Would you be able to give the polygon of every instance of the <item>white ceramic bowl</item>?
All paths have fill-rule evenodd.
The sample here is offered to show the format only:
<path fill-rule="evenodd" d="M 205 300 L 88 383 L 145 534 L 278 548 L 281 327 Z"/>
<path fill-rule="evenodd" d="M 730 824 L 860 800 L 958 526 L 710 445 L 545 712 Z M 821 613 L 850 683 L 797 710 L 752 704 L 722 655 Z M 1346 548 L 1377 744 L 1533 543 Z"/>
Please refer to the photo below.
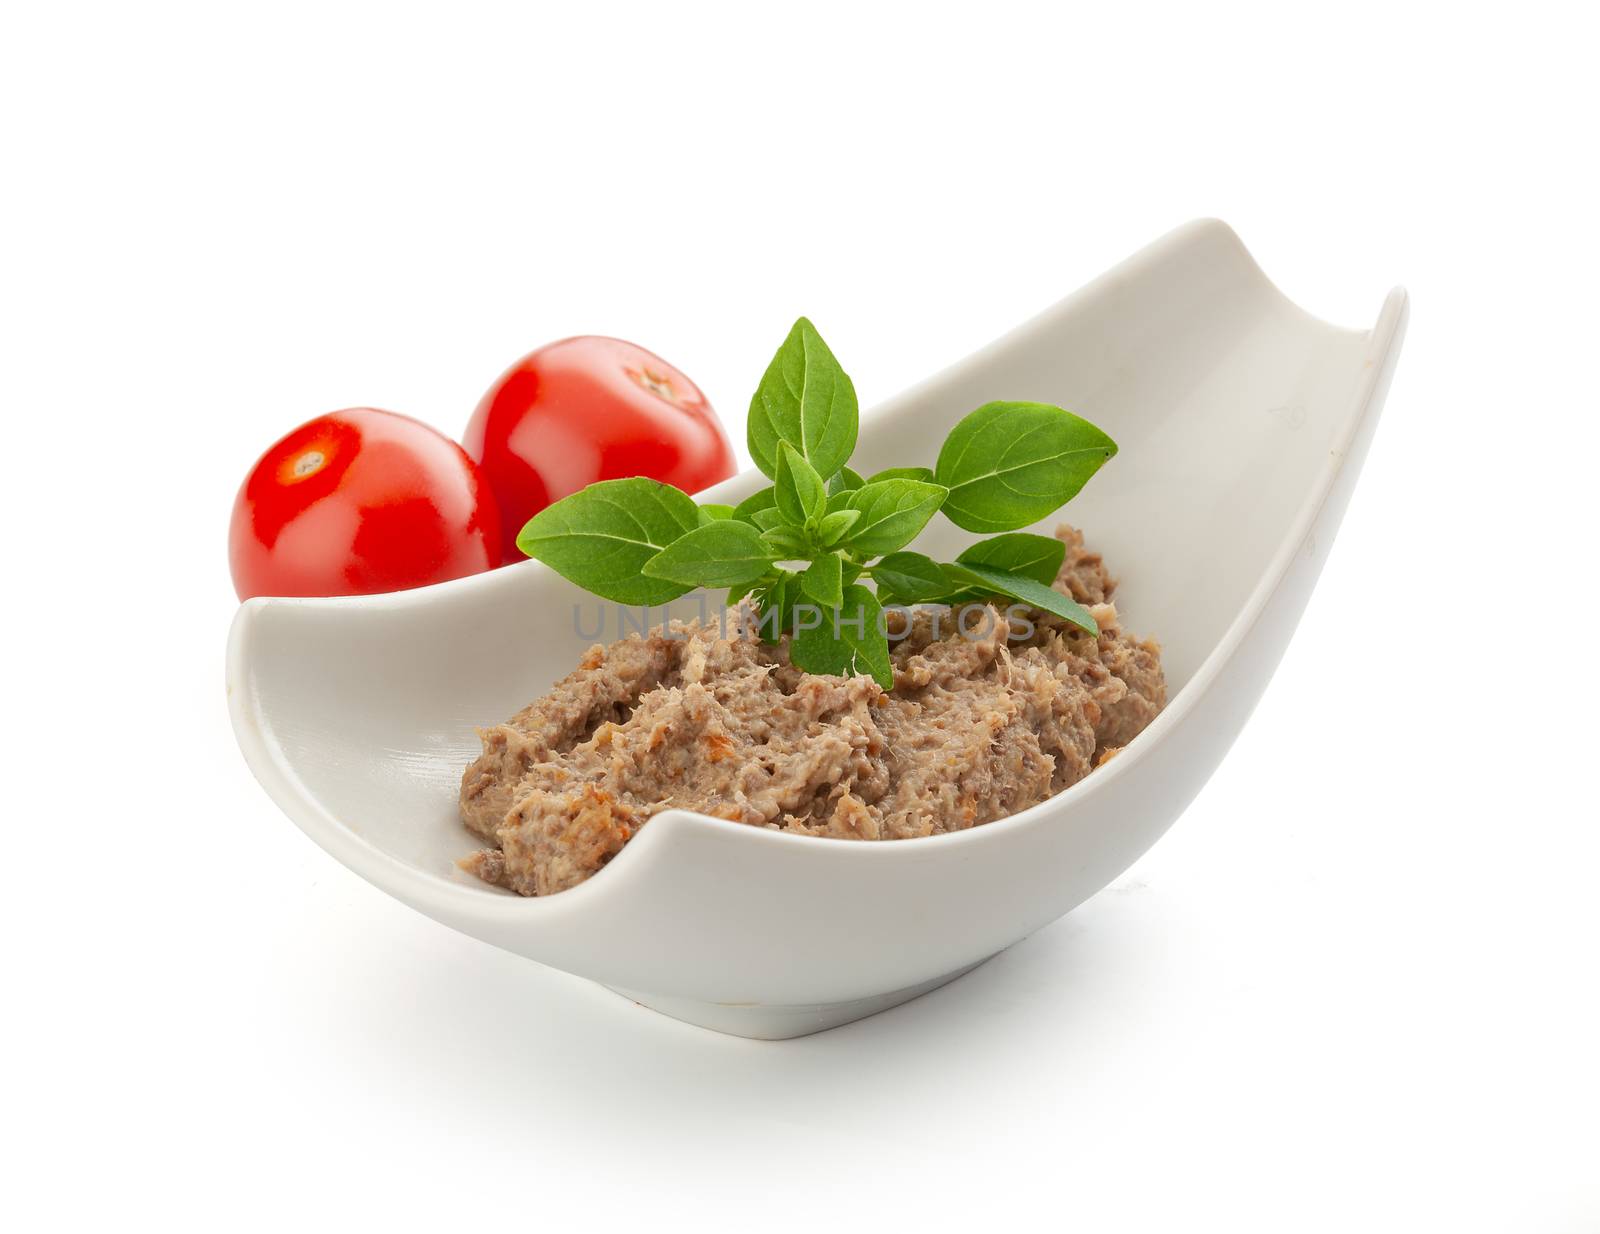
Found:
<path fill-rule="evenodd" d="M 1067 511 L 1122 578 L 1116 602 L 1129 629 L 1161 638 L 1172 696 L 1166 711 L 1118 758 L 1059 796 L 1013 817 L 964 832 L 899 842 L 865 843 L 797 837 L 673 809 L 656 816 L 607 868 L 582 886 L 544 899 L 523 899 L 484 885 L 454 866 L 476 843 L 456 819 L 459 774 L 479 750 L 473 727 L 503 720 L 572 668 L 585 644 L 573 628 L 572 607 L 594 601 L 537 562 L 403 594 L 345 599 L 255 599 L 241 606 L 230 635 L 227 681 L 236 736 L 252 770 L 280 807 L 329 853 L 384 890 L 443 923 L 511 951 L 603 983 L 669 1015 L 729 1033 L 759 1037 L 797 1036 L 876 1012 L 944 983 L 1071 909 L 1122 872 L 1177 818 L 1221 760 L 1260 696 L 1300 616 L 1337 528 L 1373 431 L 1405 328 L 1406 295 L 1392 291 L 1371 331 L 1340 330 L 1312 318 L 1276 292 L 1226 225 L 1204 220 L 1178 229 L 1004 338 L 865 416 L 854 466 L 861 471 L 932 460 L 938 443 L 960 415 L 993 398 L 1031 399 L 1066 405 L 1107 428 L 1121 451 Z M 733 502 L 765 481 L 748 472 L 705 496 Z M 965 542 L 955 528 L 937 518 L 919 548 Z"/>

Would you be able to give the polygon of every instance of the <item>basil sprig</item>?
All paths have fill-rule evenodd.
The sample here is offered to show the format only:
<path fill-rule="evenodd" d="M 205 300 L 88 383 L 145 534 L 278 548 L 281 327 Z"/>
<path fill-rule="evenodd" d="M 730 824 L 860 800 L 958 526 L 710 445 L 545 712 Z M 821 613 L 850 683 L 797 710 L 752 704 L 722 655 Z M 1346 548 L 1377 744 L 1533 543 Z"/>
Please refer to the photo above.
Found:
<path fill-rule="evenodd" d="M 893 467 L 864 478 L 848 467 L 860 423 L 855 387 L 810 321 L 798 319 L 761 379 L 748 416 L 748 448 L 757 465 L 773 482 L 736 505 L 696 504 L 678 489 L 642 477 L 600 482 L 547 507 L 525 525 L 517 545 L 583 588 L 618 604 L 661 605 L 697 587 L 728 587 L 728 602 L 752 601 L 765 636 L 791 634 L 790 657 L 797 666 L 814 673 L 869 674 L 886 689 L 894 684 L 882 618 L 883 604 L 962 603 L 1000 596 L 1059 617 L 1093 634 L 1099 631 L 1089 611 L 1052 587 L 1066 550 L 1055 538 L 1023 532 L 1070 500 L 1118 448 L 1100 428 L 1058 407 L 1035 402 L 989 402 L 960 420 L 943 443 L 934 466 Z M 939 511 L 964 530 L 993 534 L 944 563 L 907 548 Z"/>

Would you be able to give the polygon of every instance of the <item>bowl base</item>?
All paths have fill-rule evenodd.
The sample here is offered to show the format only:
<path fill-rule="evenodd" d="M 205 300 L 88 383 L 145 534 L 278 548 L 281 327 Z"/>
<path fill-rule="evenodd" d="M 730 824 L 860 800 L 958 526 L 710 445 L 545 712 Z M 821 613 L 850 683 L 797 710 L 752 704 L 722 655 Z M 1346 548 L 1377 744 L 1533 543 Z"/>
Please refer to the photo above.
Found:
<path fill-rule="evenodd" d="M 922 983 L 891 992 L 836 1003 L 779 1005 L 706 1002 L 653 995 L 606 986 L 613 992 L 636 1003 L 674 1019 L 725 1034 L 754 1039 L 777 1040 L 805 1036 L 856 1021 L 905 1003 L 959 978 L 992 957 L 987 958 Z"/>

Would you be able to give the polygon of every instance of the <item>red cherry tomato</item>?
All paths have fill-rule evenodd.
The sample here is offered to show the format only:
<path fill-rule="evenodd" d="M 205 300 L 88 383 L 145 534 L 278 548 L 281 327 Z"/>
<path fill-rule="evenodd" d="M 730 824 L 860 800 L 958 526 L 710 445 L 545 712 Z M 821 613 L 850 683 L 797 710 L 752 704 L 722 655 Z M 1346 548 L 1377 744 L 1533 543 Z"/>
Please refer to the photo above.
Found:
<path fill-rule="evenodd" d="M 462 440 L 468 454 L 480 464 L 500 506 L 505 561 L 524 559 L 514 542 L 526 521 L 545 507 L 595 481 L 646 475 L 693 494 L 734 474 L 734 458 L 729 441 L 704 395 L 684 374 L 651 353 L 631 343 L 607 337 L 579 336 L 552 343 L 521 359 L 490 388 L 474 412 Z"/>
<path fill-rule="evenodd" d="M 237 495 L 230 528 L 230 562 L 235 589 L 242 600 L 256 595 L 323 596 L 385 592 L 422 586 L 493 568 L 501 563 L 500 521 L 492 496 L 476 466 L 456 443 L 410 417 L 370 408 L 356 408 L 328 414 L 299 427 L 271 447 L 256 464 Z"/>

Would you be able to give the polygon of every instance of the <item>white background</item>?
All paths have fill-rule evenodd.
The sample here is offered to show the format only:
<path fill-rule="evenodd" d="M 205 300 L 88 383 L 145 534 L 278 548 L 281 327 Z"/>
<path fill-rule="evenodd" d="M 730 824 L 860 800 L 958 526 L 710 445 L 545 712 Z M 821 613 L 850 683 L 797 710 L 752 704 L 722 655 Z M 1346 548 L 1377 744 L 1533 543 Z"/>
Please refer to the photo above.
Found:
<path fill-rule="evenodd" d="M 6 573 L 5 1206 L 32 1211 L 22 1228 L 150 1211 L 172 1226 L 359 1220 L 370 1228 L 1004 1227 L 1030 1217 L 1093 1230 L 1600 1230 L 1594 670 L 1596 242 L 1594 37 L 1556 9 L 1528 2 L 1477 18 L 1468 6 L 1093 6 L 439 6 L 388 5 L 9 7 L 0 27 L 3 483 Z M 298 421 L 346 404 L 388 406 L 458 433 L 485 384 L 522 351 L 569 332 L 617 333 L 654 349 L 696 377 L 740 437 L 744 404 L 766 359 L 797 312 L 820 323 L 869 405 L 984 342 L 1179 222 L 1210 213 L 1229 220 L 1287 294 L 1331 321 L 1369 325 L 1392 282 L 1414 293 L 1412 328 L 1370 462 L 1296 643 L 1230 759 L 1171 834 L 1108 892 L 956 984 L 871 1021 L 780 1045 L 718 1038 L 450 932 L 385 898 L 314 848 L 265 798 L 237 756 L 224 713 L 221 649 L 233 609 L 224 533 L 233 492 L 258 452 Z"/>

